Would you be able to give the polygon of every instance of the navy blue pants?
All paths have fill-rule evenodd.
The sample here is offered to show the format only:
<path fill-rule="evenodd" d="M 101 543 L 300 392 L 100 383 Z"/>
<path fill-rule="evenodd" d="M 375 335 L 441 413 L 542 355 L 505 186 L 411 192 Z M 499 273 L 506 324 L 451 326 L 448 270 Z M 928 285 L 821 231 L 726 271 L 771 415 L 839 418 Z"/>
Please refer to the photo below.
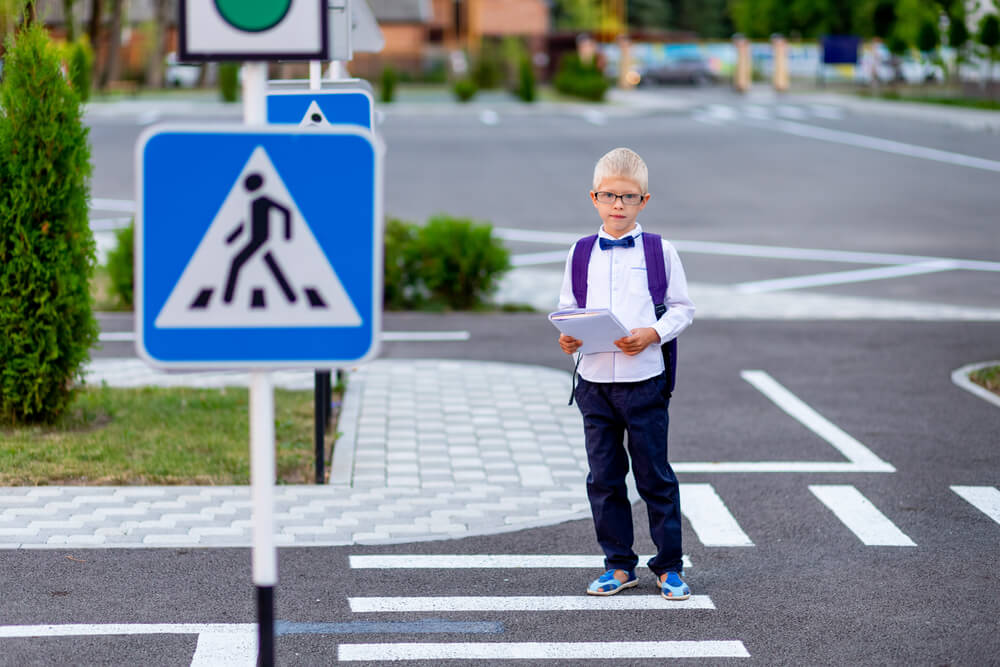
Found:
<path fill-rule="evenodd" d="M 668 406 L 665 374 L 644 381 L 624 383 L 596 383 L 580 378 L 574 396 L 583 417 L 587 452 L 590 469 L 587 479 L 587 490 L 594 520 L 597 539 L 605 554 L 605 568 L 632 571 L 639 561 L 632 548 L 634 539 L 631 508 L 625 483 L 630 457 L 639 494 L 647 506 L 651 537 L 658 551 L 647 565 L 658 576 L 666 572 L 682 570 L 682 544 L 680 502 L 678 481 L 668 461 Z M 627 454 L 624 438 L 628 433 Z"/>

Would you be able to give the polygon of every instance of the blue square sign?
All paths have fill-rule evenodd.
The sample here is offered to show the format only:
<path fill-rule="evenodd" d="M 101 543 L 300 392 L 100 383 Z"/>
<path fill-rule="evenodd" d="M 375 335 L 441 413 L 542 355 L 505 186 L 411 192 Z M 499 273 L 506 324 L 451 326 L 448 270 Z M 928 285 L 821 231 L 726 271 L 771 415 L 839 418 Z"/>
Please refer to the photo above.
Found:
<path fill-rule="evenodd" d="M 382 300 L 382 257 L 381 162 L 372 133 L 359 127 L 292 128 L 215 125 L 210 127 L 162 126 L 148 130 L 137 144 L 136 296 L 138 353 L 152 365 L 167 368 L 249 369 L 287 367 L 326 367 L 366 360 L 377 354 Z"/>
<path fill-rule="evenodd" d="M 322 127 L 338 124 L 356 125 L 368 129 L 373 129 L 373 112 L 374 106 L 371 92 L 360 87 L 355 89 L 319 90 L 268 90 L 266 102 L 267 123 L 276 124 L 292 124 L 313 127 Z"/>

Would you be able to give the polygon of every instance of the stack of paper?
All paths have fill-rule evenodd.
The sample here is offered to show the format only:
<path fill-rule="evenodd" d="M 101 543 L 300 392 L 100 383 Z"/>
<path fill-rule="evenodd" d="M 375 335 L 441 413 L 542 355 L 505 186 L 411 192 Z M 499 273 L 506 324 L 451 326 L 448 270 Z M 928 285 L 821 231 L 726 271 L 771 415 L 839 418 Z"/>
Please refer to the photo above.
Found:
<path fill-rule="evenodd" d="M 606 309 L 572 309 L 549 313 L 549 319 L 558 330 L 567 335 L 582 341 L 581 352 L 585 354 L 599 352 L 612 352 L 621 351 L 612 343 L 619 339 L 630 335 L 630 331 L 620 322 L 610 310 Z"/>

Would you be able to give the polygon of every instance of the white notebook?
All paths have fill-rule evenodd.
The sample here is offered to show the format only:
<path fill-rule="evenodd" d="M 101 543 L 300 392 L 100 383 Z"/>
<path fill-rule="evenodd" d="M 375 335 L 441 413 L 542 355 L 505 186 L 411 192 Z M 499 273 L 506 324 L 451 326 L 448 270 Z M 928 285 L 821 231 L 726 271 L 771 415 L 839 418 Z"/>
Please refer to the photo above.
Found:
<path fill-rule="evenodd" d="M 616 340 L 631 335 L 630 331 L 620 322 L 609 309 L 571 309 L 549 313 L 548 318 L 562 333 L 582 341 L 580 352 L 586 354 L 600 352 L 614 352 L 621 351 L 612 343 Z"/>

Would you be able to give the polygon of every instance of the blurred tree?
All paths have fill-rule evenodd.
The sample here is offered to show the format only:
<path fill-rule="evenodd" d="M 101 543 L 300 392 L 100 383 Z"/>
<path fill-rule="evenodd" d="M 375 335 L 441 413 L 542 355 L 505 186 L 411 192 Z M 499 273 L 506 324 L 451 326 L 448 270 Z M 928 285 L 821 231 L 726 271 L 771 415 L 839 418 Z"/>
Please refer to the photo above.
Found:
<path fill-rule="evenodd" d="M 555 0 L 552 10 L 552 14 L 554 22 L 558 28 L 570 30 L 595 30 L 600 27 L 602 14 L 600 0 Z"/>
<path fill-rule="evenodd" d="M 102 89 L 106 88 L 109 82 L 119 80 L 121 72 L 121 41 L 123 6 L 124 0 L 110 0 L 111 18 L 109 29 L 107 57 L 100 81 Z"/>
<path fill-rule="evenodd" d="M 99 47 L 100 28 L 102 19 L 102 0 L 91 0 L 91 8 L 90 21 L 88 31 L 91 46 L 96 52 Z"/>
<path fill-rule="evenodd" d="M 993 88 L 993 75 L 994 65 L 998 55 L 998 46 L 1000 46 L 1000 20 L 996 14 L 987 14 L 980 19 L 978 41 L 985 49 L 987 53 L 989 62 L 989 67 L 988 76 L 984 77 L 984 81 L 988 79 L 991 89 Z"/>
<path fill-rule="evenodd" d="M 0 49 L 3 49 L 3 42 L 9 34 L 13 33 L 25 10 L 25 0 L 0 0 Z"/>
<path fill-rule="evenodd" d="M 955 58 L 952 72 L 945 71 L 950 80 L 960 84 L 960 66 L 968 61 L 967 49 L 970 38 L 970 34 L 967 27 L 964 3 L 960 1 L 952 3 L 948 10 L 949 23 L 947 36 L 948 46 L 955 50 Z"/>
<path fill-rule="evenodd" d="M 71 43 L 75 41 L 75 26 L 74 5 L 76 4 L 76 0 L 62 0 L 64 21 L 66 28 L 66 40 Z"/>
<path fill-rule="evenodd" d="M 167 35 L 170 18 L 174 11 L 174 2 L 170 0 L 153 0 L 154 20 L 153 42 L 147 65 L 146 78 L 146 85 L 151 88 L 164 88 L 165 59 L 167 46 Z"/>
<path fill-rule="evenodd" d="M 669 27 L 672 14 L 670 0 L 631 0 L 627 5 L 627 22 L 630 27 L 658 29 L 664 29 Z"/>

